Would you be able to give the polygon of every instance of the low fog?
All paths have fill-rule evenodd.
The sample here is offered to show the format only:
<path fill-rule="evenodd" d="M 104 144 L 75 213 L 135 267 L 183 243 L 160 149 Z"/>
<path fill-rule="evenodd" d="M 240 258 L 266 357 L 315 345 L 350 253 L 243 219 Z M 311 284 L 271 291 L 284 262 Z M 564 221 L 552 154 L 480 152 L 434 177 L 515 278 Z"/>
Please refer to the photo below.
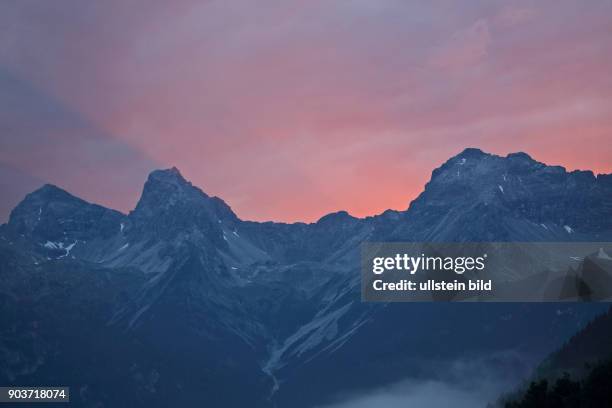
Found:
<path fill-rule="evenodd" d="M 487 357 L 465 357 L 449 363 L 430 363 L 431 377 L 427 379 L 418 379 L 408 378 L 393 384 L 367 391 L 350 393 L 338 397 L 334 403 L 316 408 L 407 408 L 411 407 L 438 408 L 470 408 L 487 407 L 487 404 L 495 402 L 501 394 L 511 391 L 515 387 L 529 374 L 532 368 L 532 360 L 516 352 L 490 353 Z"/>

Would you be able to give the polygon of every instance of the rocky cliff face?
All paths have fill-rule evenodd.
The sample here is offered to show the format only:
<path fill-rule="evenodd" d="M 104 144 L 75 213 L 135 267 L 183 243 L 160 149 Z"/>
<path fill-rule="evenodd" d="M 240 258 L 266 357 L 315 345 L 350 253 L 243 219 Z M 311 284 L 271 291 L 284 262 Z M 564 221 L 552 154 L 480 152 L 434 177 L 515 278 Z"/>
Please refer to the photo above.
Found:
<path fill-rule="evenodd" d="M 411 375 L 427 375 L 427 361 L 492 349 L 520 349 L 531 355 L 546 352 L 601 308 L 597 305 L 564 306 L 562 315 L 558 305 L 361 304 L 359 290 L 359 244 L 365 241 L 538 241 L 609 240 L 612 236 L 612 177 L 547 166 L 520 152 L 503 158 L 469 148 L 434 171 L 423 193 L 404 211 L 390 211 L 360 220 L 342 212 L 328 215 L 311 224 L 258 223 L 240 220 L 227 204 L 192 185 L 175 168 L 152 172 L 135 209 L 127 215 L 86 202 L 56 187 L 48 185 L 28 195 L 12 212 L 9 222 L 0 228 L 0 314 L 5 322 L 0 329 L 0 382 L 8 384 L 74 384 L 75 405 L 156 406 L 207 404 L 213 406 L 311 406 L 344 389 L 381 384 Z"/>

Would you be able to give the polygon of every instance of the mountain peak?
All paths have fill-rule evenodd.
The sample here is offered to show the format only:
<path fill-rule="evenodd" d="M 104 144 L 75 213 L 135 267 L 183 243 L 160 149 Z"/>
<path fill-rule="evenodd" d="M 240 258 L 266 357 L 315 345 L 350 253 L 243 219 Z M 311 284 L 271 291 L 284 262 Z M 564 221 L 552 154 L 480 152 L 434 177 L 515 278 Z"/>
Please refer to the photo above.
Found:
<path fill-rule="evenodd" d="M 475 159 L 489 157 L 504 159 L 504 157 L 485 152 L 482 149 L 470 147 L 465 149 L 457 155 L 451 158 L 451 160 L 454 159 L 471 158 Z M 507 154 L 505 159 L 509 159 L 515 161 L 520 161 L 529 162 L 533 163 L 536 162 L 530 155 L 524 152 L 520 151 Z"/>
<path fill-rule="evenodd" d="M 135 219 L 144 219 L 148 225 L 152 222 L 164 224 L 169 228 L 170 223 L 175 227 L 182 225 L 190 225 L 200 222 L 204 219 L 215 224 L 220 220 L 236 221 L 237 217 L 224 201 L 216 197 L 212 197 L 185 179 L 176 167 L 152 171 L 144 186 L 141 197 L 131 215 Z"/>
<path fill-rule="evenodd" d="M 72 200 L 81 200 L 74 196 L 65 190 L 55 185 L 51 184 L 45 184 L 27 195 L 24 201 L 29 199 L 30 200 L 34 199 L 51 200 L 65 199 Z"/>
<path fill-rule="evenodd" d="M 476 163 L 480 167 L 485 166 L 494 159 L 499 157 L 482 151 L 481 149 L 475 148 L 466 148 L 460 153 L 452 157 L 439 167 L 433 170 L 430 181 L 431 182 L 435 180 L 439 181 L 453 179 L 458 175 L 468 169 L 473 168 Z"/>
<path fill-rule="evenodd" d="M 460 158 L 477 158 L 486 156 L 490 156 L 490 154 L 483 152 L 481 149 L 477 148 L 470 147 L 465 149 L 455 157 Z"/>
<path fill-rule="evenodd" d="M 88 240 L 93 237 L 108 236 L 115 232 L 123 215 L 116 211 L 108 209 L 98 205 L 87 202 L 52 184 L 46 184 L 25 197 L 11 212 L 8 224 L 13 232 L 50 240 L 62 240 L 67 238 Z"/>
<path fill-rule="evenodd" d="M 320 225 L 338 222 L 344 222 L 358 219 L 350 215 L 347 211 L 341 210 L 343 211 L 339 211 L 327 214 L 321 217 L 316 223 Z"/>
<path fill-rule="evenodd" d="M 44 185 L 30 193 L 14 208 L 9 217 L 9 222 L 14 224 L 16 220 L 24 217 L 37 218 L 43 207 L 54 206 L 59 206 L 67 208 L 73 208 L 88 205 L 87 202 L 52 184 L 44 184 Z"/>
<path fill-rule="evenodd" d="M 166 169 L 155 170 L 150 173 L 145 183 L 141 197 L 134 211 L 138 213 L 142 212 L 148 214 L 154 213 L 157 209 L 170 207 L 178 203 L 186 203 L 209 198 L 204 192 L 187 181 L 176 167 Z"/>
<path fill-rule="evenodd" d="M 432 179 L 445 180 L 455 180 L 469 173 L 475 180 L 483 176 L 501 172 L 505 173 L 512 172 L 529 172 L 539 168 L 546 167 L 555 168 L 555 166 L 547 166 L 535 160 L 529 154 L 522 152 L 515 152 L 509 154 L 505 157 L 485 152 L 477 148 L 467 148 L 457 155 L 452 157 L 441 166 L 432 172 Z"/>
<path fill-rule="evenodd" d="M 179 186 L 183 185 L 186 186 L 191 186 L 191 183 L 186 180 L 182 175 L 178 168 L 173 167 L 166 169 L 161 169 L 155 170 L 150 173 L 148 177 L 148 181 L 166 183 L 173 184 Z"/>
<path fill-rule="evenodd" d="M 513 152 L 515 153 L 510 153 L 505 157 L 508 159 L 531 161 L 531 162 L 535 161 L 530 155 L 524 152 Z"/>
<path fill-rule="evenodd" d="M 172 168 L 155 170 L 150 173 L 144 186 L 142 199 L 148 194 L 152 194 L 156 195 L 158 199 L 192 199 L 209 198 L 209 196 L 203 191 L 184 178 L 180 171 L 175 167 L 170 167 Z"/>

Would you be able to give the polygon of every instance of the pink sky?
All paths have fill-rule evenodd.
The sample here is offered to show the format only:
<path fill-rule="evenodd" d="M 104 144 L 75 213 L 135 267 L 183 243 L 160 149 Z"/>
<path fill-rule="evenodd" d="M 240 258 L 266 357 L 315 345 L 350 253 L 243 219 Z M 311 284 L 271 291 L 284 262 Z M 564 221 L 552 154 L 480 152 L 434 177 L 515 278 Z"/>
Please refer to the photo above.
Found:
<path fill-rule="evenodd" d="M 134 206 L 148 171 L 176 165 L 188 179 L 210 194 L 222 197 L 243 219 L 312 222 L 328 212 L 344 209 L 357 216 L 371 215 L 389 208 L 404 209 L 423 188 L 433 169 L 468 146 L 499 154 L 524 150 L 540 161 L 602 173 L 612 173 L 612 2 L 608 1 L 333 1 L 97 1 L 22 1 L 3 4 L 0 18 L 0 186 L 9 191 L 0 209 L 5 214 L 30 187 L 45 181 L 53 183 L 89 200 L 128 212 Z"/>

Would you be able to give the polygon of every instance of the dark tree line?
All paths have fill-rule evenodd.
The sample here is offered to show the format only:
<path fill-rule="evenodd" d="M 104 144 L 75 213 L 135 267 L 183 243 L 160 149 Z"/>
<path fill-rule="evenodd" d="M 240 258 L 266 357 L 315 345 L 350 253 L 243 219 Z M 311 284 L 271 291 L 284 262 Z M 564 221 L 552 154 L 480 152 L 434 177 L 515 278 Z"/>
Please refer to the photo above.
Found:
<path fill-rule="evenodd" d="M 572 337 L 556 352 L 551 355 L 538 369 L 536 376 L 542 378 L 531 382 L 526 390 L 502 397 L 496 406 L 509 408 L 612 408 L 612 306 L 607 312 L 597 317 Z"/>
<path fill-rule="evenodd" d="M 508 408 L 599 408 L 612 407 L 612 360 L 595 365 L 584 379 L 580 381 L 573 381 L 568 374 L 551 383 L 546 380 L 533 381 L 523 395 L 515 400 L 507 401 L 503 407 Z"/>

